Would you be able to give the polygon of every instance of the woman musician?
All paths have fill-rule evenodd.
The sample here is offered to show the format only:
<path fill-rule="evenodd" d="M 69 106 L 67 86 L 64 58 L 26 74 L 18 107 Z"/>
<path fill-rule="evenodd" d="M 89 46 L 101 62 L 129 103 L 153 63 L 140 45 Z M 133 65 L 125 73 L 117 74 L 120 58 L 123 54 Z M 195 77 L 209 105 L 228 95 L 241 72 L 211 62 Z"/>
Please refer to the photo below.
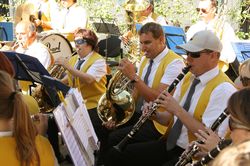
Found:
<path fill-rule="evenodd" d="M 0 141 L 2 149 L 0 153 L 6 155 L 6 157 L 1 154 L 0 160 L 2 164 L 18 165 L 23 164 L 28 165 L 36 163 L 35 165 L 57 165 L 57 161 L 54 155 L 53 150 L 47 139 L 37 134 L 45 135 L 47 127 L 47 121 L 45 116 L 39 115 L 35 116 L 39 119 L 39 123 L 33 124 L 30 118 L 30 114 L 34 114 L 34 110 L 39 109 L 37 103 L 34 103 L 35 99 L 31 100 L 32 96 L 23 95 L 19 92 L 15 85 L 15 81 L 13 79 L 15 72 L 13 67 L 11 63 L 5 55 L 0 51 L 0 58 L 1 64 L 0 69 L 1 81 L 0 86 L 1 90 L 0 97 L 0 101 L 1 105 L 0 109 L 1 123 L 0 121 L 1 132 Z M 40 150 L 45 150 L 47 154 L 42 154 Z M 13 139 L 14 137 L 14 143 L 16 140 L 16 147 L 11 145 L 13 145 Z M 10 104 L 14 106 L 10 108 Z M 46 156 L 46 162 L 44 159 Z M 26 130 L 28 125 L 28 130 Z M 5 151 L 2 153 L 3 149 Z"/>

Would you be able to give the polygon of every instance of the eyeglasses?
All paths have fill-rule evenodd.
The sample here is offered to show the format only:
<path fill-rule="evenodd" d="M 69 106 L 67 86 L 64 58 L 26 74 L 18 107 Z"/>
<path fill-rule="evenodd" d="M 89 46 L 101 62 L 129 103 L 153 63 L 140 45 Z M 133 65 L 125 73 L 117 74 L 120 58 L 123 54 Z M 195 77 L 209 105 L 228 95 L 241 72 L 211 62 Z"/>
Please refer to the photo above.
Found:
<path fill-rule="evenodd" d="M 207 14 L 208 12 L 206 9 L 202 8 L 196 8 L 197 12 L 200 12 L 201 10 L 202 13 Z"/>
<path fill-rule="evenodd" d="M 192 57 L 193 58 L 199 58 L 200 57 L 202 53 L 210 53 L 214 51 L 208 50 L 204 50 L 206 51 L 194 52 L 187 52 L 189 51 L 186 52 L 188 56 Z"/>
<path fill-rule="evenodd" d="M 239 129 L 250 130 L 250 128 L 246 126 L 240 121 L 234 117 L 230 116 L 229 119 L 229 128 L 232 132 L 234 129 Z"/>
<path fill-rule="evenodd" d="M 84 39 L 76 39 L 78 40 L 74 40 L 75 44 L 77 45 L 81 45 L 86 43 L 88 42 Z"/>

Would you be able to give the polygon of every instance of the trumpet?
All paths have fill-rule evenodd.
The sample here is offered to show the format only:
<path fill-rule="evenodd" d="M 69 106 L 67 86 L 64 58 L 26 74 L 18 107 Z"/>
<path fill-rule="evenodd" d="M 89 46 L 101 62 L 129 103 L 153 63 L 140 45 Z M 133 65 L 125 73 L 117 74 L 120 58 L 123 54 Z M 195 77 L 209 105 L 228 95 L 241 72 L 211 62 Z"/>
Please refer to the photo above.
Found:
<path fill-rule="evenodd" d="M 120 142 L 115 146 L 114 147 L 117 151 L 121 152 L 126 146 L 130 139 L 134 138 L 133 137 L 137 132 L 140 128 L 145 122 L 159 107 L 158 102 L 157 104 L 156 100 L 155 100 L 147 115 L 144 115 L 140 117 L 137 123 L 133 126 L 132 130 L 128 133 L 126 137 L 123 138 L 121 142 Z M 164 92 L 166 91 L 170 93 L 174 90 L 177 85 L 183 78 L 187 73 L 191 67 L 192 66 L 187 66 L 182 69 L 182 73 L 180 73 L 177 77 Z"/>
<path fill-rule="evenodd" d="M 195 143 L 191 146 L 190 150 L 186 151 L 183 152 L 179 158 L 179 161 L 174 165 L 177 166 L 185 166 L 186 164 L 191 162 L 192 161 L 192 157 L 199 151 L 199 148 L 197 144 L 198 143 L 203 144 L 202 143 L 204 142 L 198 140 L 197 142 L 196 140 L 197 143 Z M 226 118 L 229 114 L 229 112 L 226 108 L 215 121 L 212 125 L 211 128 L 212 131 L 215 131 Z"/>

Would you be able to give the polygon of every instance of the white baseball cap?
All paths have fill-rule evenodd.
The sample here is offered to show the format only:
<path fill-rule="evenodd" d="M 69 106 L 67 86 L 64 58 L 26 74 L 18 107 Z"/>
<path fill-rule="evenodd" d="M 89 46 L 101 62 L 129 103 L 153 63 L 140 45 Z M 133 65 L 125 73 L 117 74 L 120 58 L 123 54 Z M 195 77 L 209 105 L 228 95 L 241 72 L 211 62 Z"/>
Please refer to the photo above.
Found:
<path fill-rule="evenodd" d="M 180 48 L 181 48 L 189 52 L 199 52 L 206 49 L 218 52 L 221 52 L 222 48 L 222 44 L 219 38 L 217 37 L 215 33 L 209 30 L 203 30 L 194 34 L 194 36 L 185 44 L 179 45 L 175 47 Z"/>

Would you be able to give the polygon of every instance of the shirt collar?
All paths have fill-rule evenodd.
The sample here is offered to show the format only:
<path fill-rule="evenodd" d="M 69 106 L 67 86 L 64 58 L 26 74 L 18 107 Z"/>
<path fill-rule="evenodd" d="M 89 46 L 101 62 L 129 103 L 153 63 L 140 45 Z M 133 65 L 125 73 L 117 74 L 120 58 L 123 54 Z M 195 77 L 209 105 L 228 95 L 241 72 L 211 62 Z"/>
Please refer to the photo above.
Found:
<path fill-rule="evenodd" d="M 167 56 L 167 54 L 169 50 L 167 47 L 167 45 L 164 50 L 152 60 L 154 60 L 154 63 L 159 63 L 166 54 Z"/>
<path fill-rule="evenodd" d="M 91 51 L 88 55 L 82 58 L 78 55 L 78 59 L 82 60 L 86 60 L 84 61 L 88 60 L 93 53 L 95 51 Z"/>
<path fill-rule="evenodd" d="M 13 134 L 13 132 L 11 131 L 0 131 L 0 137 L 6 137 L 14 135 Z"/>
<path fill-rule="evenodd" d="M 217 75 L 219 74 L 219 68 L 217 67 L 214 68 L 204 73 L 198 77 L 197 78 L 201 81 L 199 82 L 203 85 L 205 85 L 212 79 Z M 195 77 L 193 74 L 190 79 L 191 79 L 192 82 L 195 78 Z"/>

